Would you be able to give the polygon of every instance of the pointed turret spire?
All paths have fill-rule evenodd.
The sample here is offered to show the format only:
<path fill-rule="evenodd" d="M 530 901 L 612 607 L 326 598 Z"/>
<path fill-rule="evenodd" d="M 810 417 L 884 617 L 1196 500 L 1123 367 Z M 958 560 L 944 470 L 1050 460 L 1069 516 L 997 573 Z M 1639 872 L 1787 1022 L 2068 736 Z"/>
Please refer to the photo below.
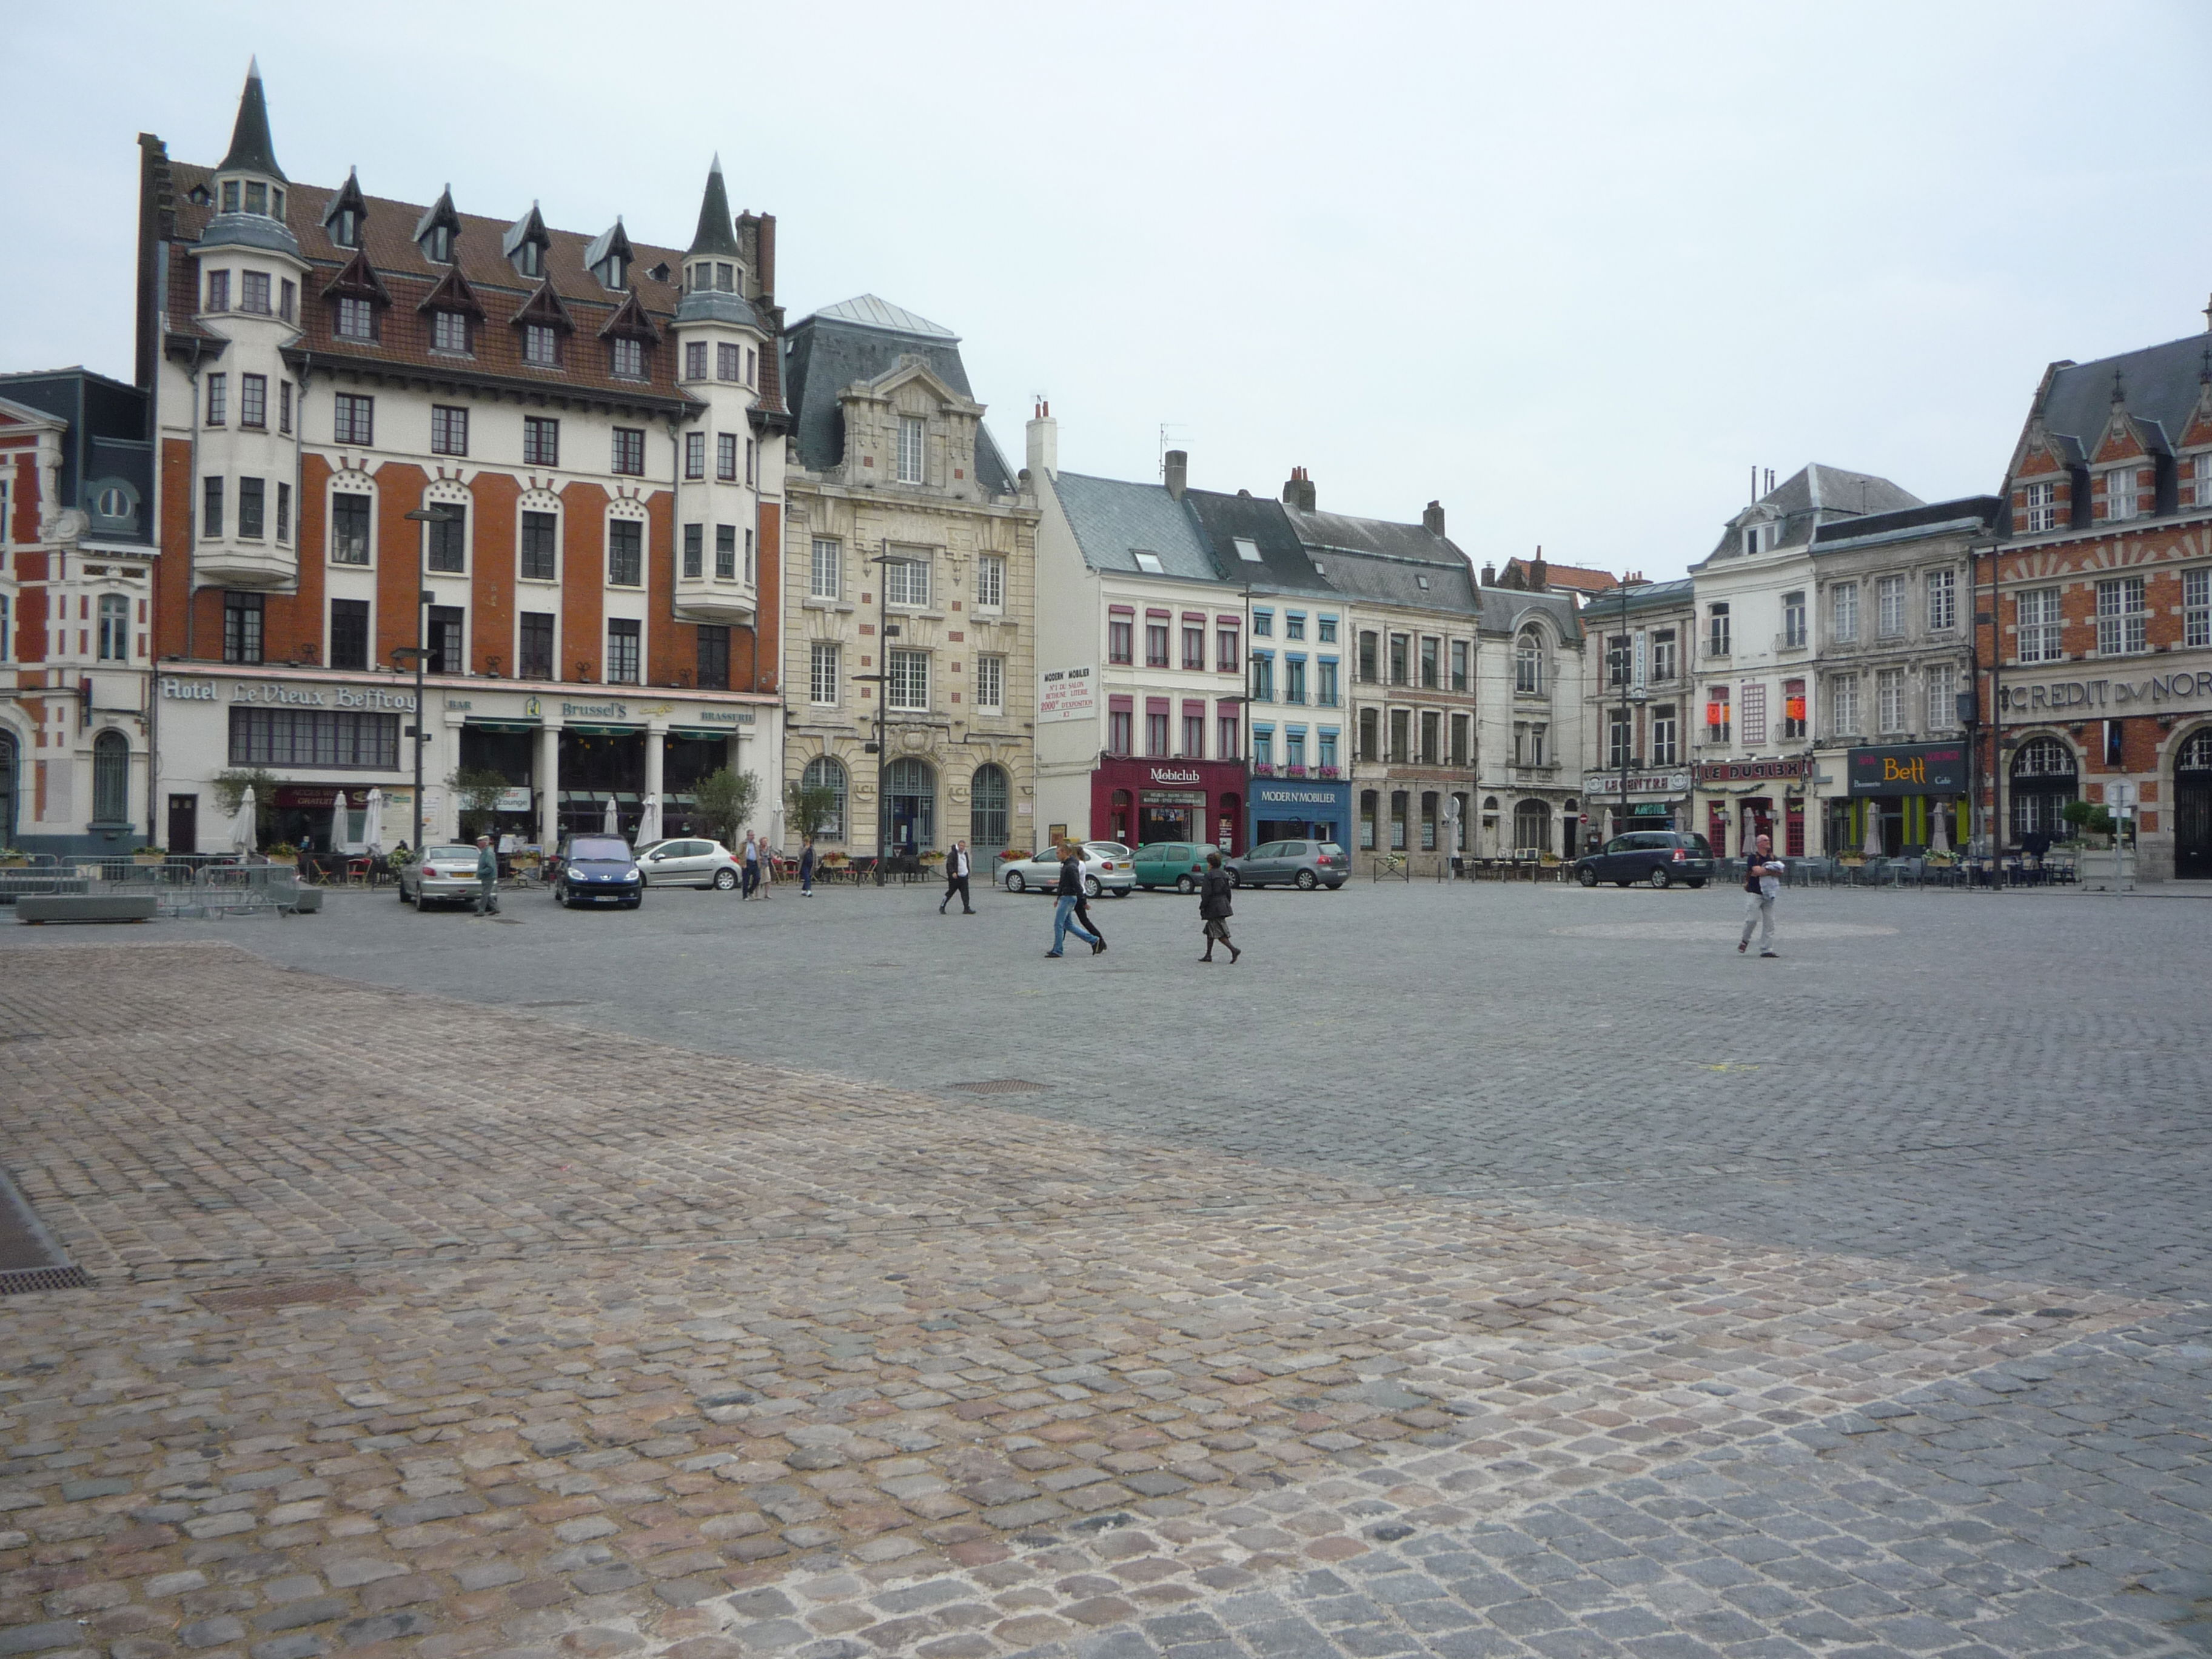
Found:
<path fill-rule="evenodd" d="M 704 192 L 697 228 L 686 257 L 710 254 L 737 258 L 742 255 L 732 229 L 732 216 L 728 200 L 719 153 L 715 154 Z"/>
<path fill-rule="evenodd" d="M 269 125 L 263 84 L 256 58 L 251 60 L 228 152 L 217 170 L 253 172 L 281 182 L 289 182 L 275 159 Z"/>

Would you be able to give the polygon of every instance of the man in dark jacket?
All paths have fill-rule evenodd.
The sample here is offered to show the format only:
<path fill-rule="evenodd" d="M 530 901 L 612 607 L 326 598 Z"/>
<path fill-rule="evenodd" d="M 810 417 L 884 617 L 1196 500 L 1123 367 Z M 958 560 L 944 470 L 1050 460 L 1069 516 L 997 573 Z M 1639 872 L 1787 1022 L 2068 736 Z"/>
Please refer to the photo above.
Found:
<path fill-rule="evenodd" d="M 1200 887 L 1200 908 L 1206 948 L 1200 961 L 1212 963 L 1213 948 L 1217 942 L 1230 949 L 1232 966 L 1241 957 L 1241 952 L 1230 938 L 1228 922 L 1232 914 L 1231 896 L 1236 884 L 1232 878 L 1223 867 L 1220 852 L 1212 849 L 1207 855 L 1207 868 Z"/>
<path fill-rule="evenodd" d="M 496 914 L 498 908 L 496 886 L 498 872 L 497 860 L 491 838 L 488 836 L 480 836 L 477 840 L 477 873 L 480 891 L 477 902 L 477 914 L 481 916 Z"/>
<path fill-rule="evenodd" d="M 946 855 L 945 865 L 947 888 L 939 907 L 940 915 L 944 915 L 951 899 L 957 896 L 961 899 L 965 915 L 974 915 L 969 896 L 970 860 L 966 842 L 956 840 Z"/>
<path fill-rule="evenodd" d="M 1064 956 L 1064 940 L 1069 931 L 1091 945 L 1094 956 L 1106 949 L 1104 942 L 1074 920 L 1073 913 L 1083 891 L 1083 859 L 1079 849 L 1071 842 L 1063 842 L 1060 847 L 1061 861 L 1056 894 L 1053 948 L 1046 954 L 1049 958 Z"/>

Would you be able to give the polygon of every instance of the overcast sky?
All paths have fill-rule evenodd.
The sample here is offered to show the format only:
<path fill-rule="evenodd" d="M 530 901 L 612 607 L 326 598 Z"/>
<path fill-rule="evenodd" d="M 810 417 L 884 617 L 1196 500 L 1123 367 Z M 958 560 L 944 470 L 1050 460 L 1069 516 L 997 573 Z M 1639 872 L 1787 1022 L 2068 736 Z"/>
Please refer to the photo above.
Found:
<path fill-rule="evenodd" d="M 538 198 L 550 223 L 594 233 L 620 212 L 639 240 L 688 242 L 709 155 L 721 152 L 734 204 L 778 216 L 781 300 L 794 321 L 815 307 L 872 291 L 956 330 L 994 433 L 1018 465 L 1031 394 L 1050 396 L 1067 470 L 1155 478 L 1164 422 L 1200 486 L 1275 494 L 1294 464 L 1310 468 L 1323 508 L 1411 520 L 1433 497 L 1477 562 L 1519 553 L 1671 575 L 1708 550 L 1760 465 L 1784 476 L 1808 460 L 1882 473 L 1926 500 L 1996 489 L 2042 368 L 2198 332 L 2212 283 L 2212 149 L 2203 138 L 2212 6 L 2173 4 L 1518 5 L 683 6 L 380 4 L 358 15 L 305 7 L 73 3 L 9 9 L 6 217 L 15 252 L 0 277 L 0 368 L 84 364 L 128 379 L 137 131 L 159 133 L 179 160 L 221 158 L 248 54 L 260 55 L 279 160 L 295 181 L 334 186 L 355 164 L 369 193 L 425 203 L 449 179 L 462 210 L 508 218 Z"/>

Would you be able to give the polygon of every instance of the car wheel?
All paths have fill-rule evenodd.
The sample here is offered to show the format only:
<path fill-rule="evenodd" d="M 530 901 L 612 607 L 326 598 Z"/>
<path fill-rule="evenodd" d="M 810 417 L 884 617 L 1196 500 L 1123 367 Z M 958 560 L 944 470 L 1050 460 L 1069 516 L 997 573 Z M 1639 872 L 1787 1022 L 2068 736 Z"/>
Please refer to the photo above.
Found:
<path fill-rule="evenodd" d="M 1230 869 L 1226 870 L 1232 889 L 1241 889 L 1245 884 L 1240 872 L 1234 869 Z"/>
<path fill-rule="evenodd" d="M 1097 878 L 1086 876 L 1084 879 L 1084 890 L 1086 896 L 1092 898 L 1101 897 L 1103 894 L 1103 886 Z"/>
<path fill-rule="evenodd" d="M 1302 890 L 1311 891 L 1318 885 L 1318 878 L 1313 871 L 1301 869 L 1295 878 L 1296 885 Z"/>
<path fill-rule="evenodd" d="M 1017 871 L 1011 871 L 1006 876 L 1004 884 L 1006 890 L 1011 893 L 1019 894 L 1026 890 L 1026 883 L 1021 873 Z"/>
<path fill-rule="evenodd" d="M 1178 877 L 1175 884 L 1177 893 L 1186 896 L 1193 894 L 1195 890 L 1195 883 L 1191 876 L 1187 874 Z"/>
<path fill-rule="evenodd" d="M 1649 885 L 1655 890 L 1666 890 L 1671 884 L 1670 872 L 1663 866 L 1657 866 L 1651 870 L 1646 878 Z"/>
<path fill-rule="evenodd" d="M 727 891 L 734 889 L 739 884 L 737 872 L 724 867 L 715 872 L 713 879 L 713 884 L 715 890 Z"/>
<path fill-rule="evenodd" d="M 1577 877 L 1580 884 L 1585 888 L 1594 888 L 1599 884 L 1599 878 L 1595 869 L 1585 864 L 1578 868 Z"/>

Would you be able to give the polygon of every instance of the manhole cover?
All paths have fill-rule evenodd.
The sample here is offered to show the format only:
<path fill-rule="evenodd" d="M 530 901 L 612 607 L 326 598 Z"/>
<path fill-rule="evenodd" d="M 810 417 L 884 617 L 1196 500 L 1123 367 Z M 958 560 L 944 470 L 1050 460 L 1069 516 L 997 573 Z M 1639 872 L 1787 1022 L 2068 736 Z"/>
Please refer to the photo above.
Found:
<path fill-rule="evenodd" d="M 89 1287 L 94 1282 L 82 1268 L 74 1265 L 4 1271 L 0 1271 L 0 1297 L 73 1288 Z"/>
<path fill-rule="evenodd" d="M 337 1279 L 199 1293 L 195 1299 L 211 1311 L 228 1311 L 333 1301 L 364 1295 L 360 1286 L 349 1279 Z"/>
<path fill-rule="evenodd" d="M 982 1096 L 1011 1095 L 1042 1091 L 1048 1086 L 1036 1082 L 1016 1079 L 1002 1079 L 957 1084 L 949 1086 L 957 1091 Z"/>

